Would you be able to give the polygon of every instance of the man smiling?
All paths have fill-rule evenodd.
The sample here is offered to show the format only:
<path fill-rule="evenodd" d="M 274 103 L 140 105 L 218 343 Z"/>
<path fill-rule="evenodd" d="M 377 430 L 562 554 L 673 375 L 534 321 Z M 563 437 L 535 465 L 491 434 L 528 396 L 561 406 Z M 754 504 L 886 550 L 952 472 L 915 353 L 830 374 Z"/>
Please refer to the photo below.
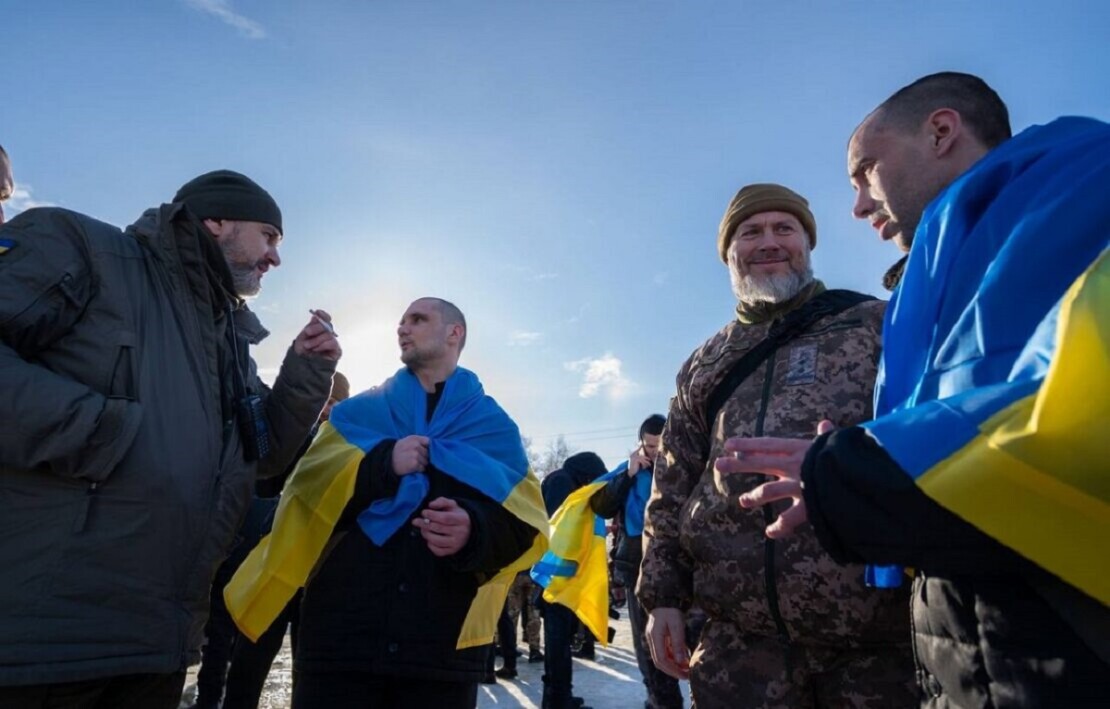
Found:
<path fill-rule="evenodd" d="M 259 292 L 262 274 L 279 263 L 282 212 L 270 194 L 246 175 L 220 169 L 192 179 L 167 203 L 149 210 L 126 231 L 58 207 L 28 209 L 0 228 L 0 464 L 0 565 L 7 575 L 0 587 L 0 706 L 177 707 L 187 666 L 195 661 L 202 638 L 212 577 L 230 549 L 249 502 L 253 479 L 281 473 L 297 452 L 325 403 L 341 348 L 333 332 L 315 318 L 292 341 L 272 389 L 260 379 L 249 349 L 268 334 L 245 301 Z"/>
<path fill-rule="evenodd" d="M 904 591 L 877 591 L 863 587 L 863 567 L 842 568 L 821 550 L 815 537 L 799 535 L 782 544 L 764 536 L 773 515 L 748 512 L 737 504 L 738 497 L 763 481 L 760 475 L 715 476 L 713 462 L 729 435 L 807 436 L 818 419 L 859 422 L 870 418 L 872 382 L 878 358 L 883 304 L 858 293 L 826 290 L 812 275 L 809 252 L 816 244 L 816 223 L 805 199 L 779 184 L 754 184 L 740 189 L 729 206 L 718 232 L 719 256 L 728 266 L 737 303 L 737 317 L 695 351 L 681 369 L 663 435 L 643 532 L 645 550 L 637 596 L 649 614 L 648 639 L 654 663 L 673 677 L 688 678 L 697 707 L 824 706 L 840 705 L 907 706 L 914 704 Z M 687 667 L 683 612 L 696 605 L 710 616 Z"/>

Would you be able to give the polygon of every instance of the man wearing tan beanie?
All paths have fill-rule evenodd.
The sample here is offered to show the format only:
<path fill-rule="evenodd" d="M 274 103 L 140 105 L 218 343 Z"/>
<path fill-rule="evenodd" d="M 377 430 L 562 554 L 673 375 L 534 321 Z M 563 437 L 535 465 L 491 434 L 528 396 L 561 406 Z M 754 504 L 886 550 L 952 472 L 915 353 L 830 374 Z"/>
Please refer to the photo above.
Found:
<path fill-rule="evenodd" d="M 712 463 L 724 454 L 724 440 L 736 436 L 813 437 L 815 422 L 829 420 L 841 427 L 871 418 L 871 396 L 879 353 L 884 304 L 861 294 L 827 289 L 812 274 L 809 251 L 816 246 L 816 222 L 805 198 L 776 184 L 752 184 L 740 190 L 728 206 L 718 232 L 718 255 L 727 266 L 737 302 L 736 317 L 694 352 L 680 370 L 665 430 L 644 526 L 644 554 L 637 594 L 649 614 L 648 637 L 654 662 L 666 673 L 689 681 L 698 709 L 721 707 L 911 706 L 916 704 L 905 591 L 866 588 L 863 566 L 840 566 L 824 553 L 811 530 L 785 540 L 771 540 L 765 533 L 780 511 L 746 511 L 738 497 L 766 480 L 753 473 L 721 474 Z M 683 615 L 691 608 L 702 608 L 709 616 L 693 656 L 688 661 Z"/>

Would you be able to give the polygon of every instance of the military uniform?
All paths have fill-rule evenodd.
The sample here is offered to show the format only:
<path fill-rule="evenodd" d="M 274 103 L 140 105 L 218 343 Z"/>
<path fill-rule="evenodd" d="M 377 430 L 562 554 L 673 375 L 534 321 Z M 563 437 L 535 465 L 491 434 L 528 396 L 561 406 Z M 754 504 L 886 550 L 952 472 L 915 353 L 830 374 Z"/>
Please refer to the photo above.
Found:
<path fill-rule="evenodd" d="M 773 320 L 751 323 L 734 320 L 695 351 L 679 371 L 645 520 L 645 555 L 637 594 L 646 609 L 701 607 L 710 616 L 691 661 L 691 689 L 697 707 L 899 707 L 917 704 L 911 655 L 907 589 L 869 589 L 863 583 L 863 566 L 841 566 L 824 553 L 808 525 L 786 540 L 769 540 L 764 530 L 786 506 L 785 502 L 752 511 L 740 508 L 737 498 L 768 479 L 758 474 L 721 475 L 712 463 L 724 453 L 724 440 L 734 436 L 813 437 L 818 421 L 826 419 L 843 428 L 871 418 L 871 397 L 880 350 L 884 303 L 870 300 L 818 321 L 763 362 L 731 395 L 712 422 L 706 422 L 706 400 L 731 367 L 767 334 Z"/>
<path fill-rule="evenodd" d="M 541 621 L 539 611 L 531 605 L 536 591 L 536 586 L 526 571 L 516 577 L 508 593 L 506 606 L 509 617 L 514 628 L 521 613 L 525 614 L 526 621 L 524 635 L 531 654 L 536 655 L 541 652 Z"/>

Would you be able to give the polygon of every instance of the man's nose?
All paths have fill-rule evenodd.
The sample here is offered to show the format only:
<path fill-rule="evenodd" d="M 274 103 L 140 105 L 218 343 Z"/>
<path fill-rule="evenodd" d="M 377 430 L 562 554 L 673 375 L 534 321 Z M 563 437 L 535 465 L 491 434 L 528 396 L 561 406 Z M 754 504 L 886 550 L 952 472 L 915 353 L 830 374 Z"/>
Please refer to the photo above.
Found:
<path fill-rule="evenodd" d="M 779 242 L 775 235 L 773 227 L 768 227 L 760 232 L 757 241 L 756 249 L 760 251 L 774 250 L 778 250 L 780 246 Z"/>
<path fill-rule="evenodd" d="M 267 253 L 267 259 L 269 260 L 273 267 L 277 267 L 281 265 L 281 260 L 279 252 L 277 247 L 270 247 Z"/>
<path fill-rule="evenodd" d="M 877 205 L 867 189 L 861 189 L 857 191 L 852 211 L 854 217 L 858 219 L 867 219 L 876 209 Z"/>

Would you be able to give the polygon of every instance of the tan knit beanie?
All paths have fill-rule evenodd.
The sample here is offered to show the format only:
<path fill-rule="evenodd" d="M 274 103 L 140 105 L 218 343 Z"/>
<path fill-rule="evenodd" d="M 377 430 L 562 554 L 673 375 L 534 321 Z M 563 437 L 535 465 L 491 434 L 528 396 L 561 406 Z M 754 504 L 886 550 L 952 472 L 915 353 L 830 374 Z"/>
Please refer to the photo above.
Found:
<path fill-rule="evenodd" d="M 330 398 L 340 401 L 346 400 L 350 395 L 350 385 L 346 377 L 337 370 L 333 376 Z"/>
<path fill-rule="evenodd" d="M 739 190 L 731 201 L 719 227 L 718 240 L 718 249 L 722 262 L 728 263 L 727 253 L 733 233 L 738 225 L 755 214 L 772 211 L 780 211 L 790 213 L 797 217 L 808 234 L 811 250 L 816 244 L 816 226 L 814 217 L 809 208 L 807 200 L 788 188 L 775 184 L 767 183 L 748 185 Z"/>

